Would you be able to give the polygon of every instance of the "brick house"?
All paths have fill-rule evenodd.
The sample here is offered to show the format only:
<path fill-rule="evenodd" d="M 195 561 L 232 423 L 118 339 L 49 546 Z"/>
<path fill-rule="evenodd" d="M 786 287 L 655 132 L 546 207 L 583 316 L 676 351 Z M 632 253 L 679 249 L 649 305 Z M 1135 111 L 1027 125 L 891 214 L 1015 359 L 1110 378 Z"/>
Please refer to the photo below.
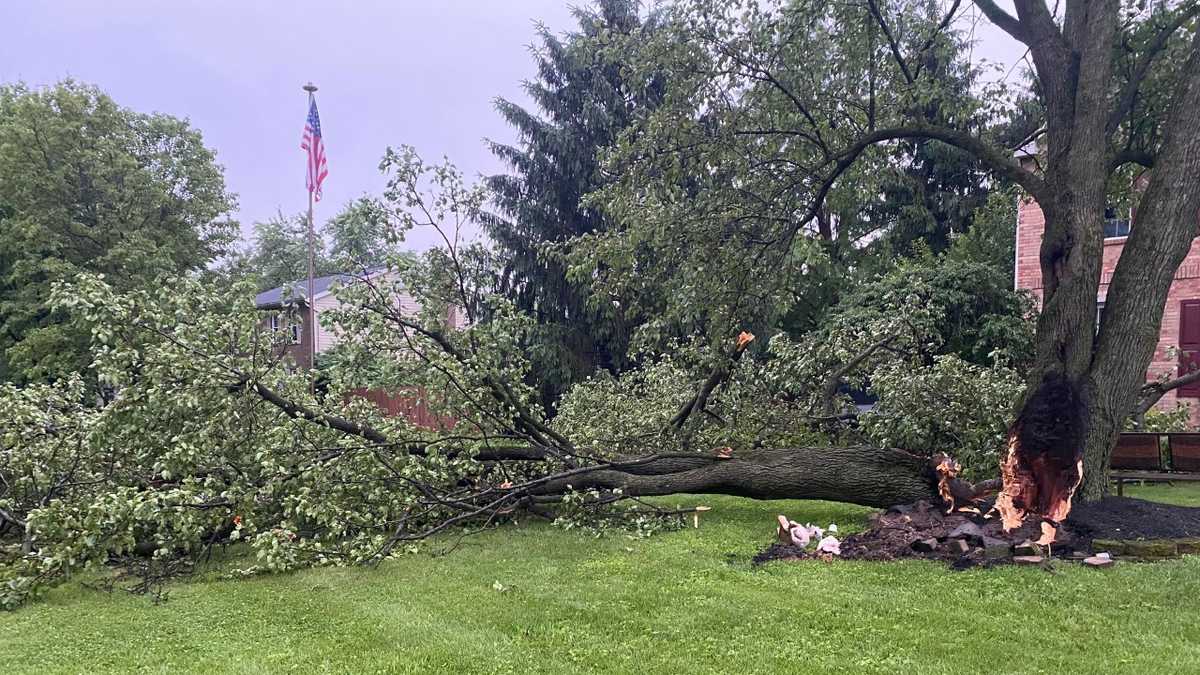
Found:
<path fill-rule="evenodd" d="M 340 337 L 335 331 L 321 325 L 321 315 L 340 306 L 335 291 L 340 287 L 379 277 L 387 272 L 378 271 L 360 275 L 339 273 L 314 278 L 314 308 L 317 321 L 314 332 L 308 325 L 310 316 L 305 299 L 307 288 L 306 280 L 267 290 L 256 295 L 256 307 L 265 313 L 261 326 L 273 332 L 287 331 L 285 349 L 299 367 L 306 369 L 310 367 L 309 354 L 314 353 L 319 360 L 320 355 L 339 343 Z M 399 297 L 400 310 L 405 314 L 416 314 L 420 309 L 420 302 L 408 293 L 402 293 Z M 458 308 L 451 308 L 447 320 L 449 326 L 459 330 L 465 326 L 465 314 Z M 309 342 L 315 343 L 315 348 L 310 353 Z"/>
<path fill-rule="evenodd" d="M 314 278 L 314 310 L 317 325 L 310 327 L 306 301 L 307 279 L 264 291 L 256 295 L 256 307 L 264 313 L 261 328 L 274 334 L 284 332 L 283 349 L 298 368 L 307 370 L 312 367 L 309 354 L 314 354 L 319 362 L 321 354 L 338 344 L 340 337 L 336 331 L 321 325 L 321 314 L 341 306 L 335 294 L 338 288 L 381 276 L 387 272 L 377 271 L 365 275 L 335 274 Z M 440 418 L 429 411 L 422 391 L 384 391 L 377 389 L 359 389 L 354 391 L 354 395 L 370 400 L 390 415 L 404 416 L 417 425 L 429 428 L 453 427 L 455 421 Z M 419 300 L 404 292 L 398 299 L 401 312 L 415 314 L 420 308 Z M 451 307 L 446 321 L 451 328 L 460 329 L 466 326 L 465 313 L 459 308 Z M 315 347 L 310 352 L 310 343 Z"/>
<path fill-rule="evenodd" d="M 1147 372 L 1147 381 L 1166 373 L 1172 376 L 1189 371 L 1193 358 L 1200 364 L 1200 237 L 1194 241 L 1185 259 L 1177 271 L 1166 300 L 1158 344 Z M 1031 291 L 1040 307 L 1043 289 L 1039 256 L 1045 225 L 1045 218 L 1038 204 L 1030 198 L 1022 197 L 1018 204 L 1015 264 L 1015 288 Z M 1097 315 L 1102 314 L 1109 284 L 1131 227 L 1136 227 L 1132 213 L 1119 213 L 1111 208 L 1106 214 L 1102 269 L 1097 301 Z M 1200 382 L 1167 393 L 1156 405 L 1162 409 L 1173 409 L 1178 401 L 1191 406 L 1192 425 L 1200 422 Z M 1172 356 L 1172 350 L 1178 350 L 1178 355 Z"/>
<path fill-rule="evenodd" d="M 256 297 L 256 307 L 265 314 L 261 326 L 274 334 L 286 332 L 283 349 L 300 369 L 311 368 L 310 355 L 317 350 L 310 351 L 314 336 L 310 328 L 306 301 L 307 281 L 302 281 L 260 292 Z M 314 294 L 319 303 L 332 293 L 335 282 L 339 282 L 350 275 L 329 275 L 314 279 Z"/>

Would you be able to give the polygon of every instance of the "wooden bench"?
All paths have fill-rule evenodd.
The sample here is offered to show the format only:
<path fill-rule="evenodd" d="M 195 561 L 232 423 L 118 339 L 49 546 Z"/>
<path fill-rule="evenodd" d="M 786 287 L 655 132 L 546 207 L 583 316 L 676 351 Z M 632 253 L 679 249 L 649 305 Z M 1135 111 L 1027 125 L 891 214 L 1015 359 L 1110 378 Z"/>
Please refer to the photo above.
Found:
<path fill-rule="evenodd" d="M 1173 433 L 1169 434 L 1143 433 L 1121 433 L 1112 455 L 1110 477 L 1117 482 L 1117 494 L 1122 497 L 1124 483 L 1128 481 L 1161 482 L 1186 481 L 1200 481 L 1200 433 Z M 1170 459 L 1169 469 L 1164 465 L 1160 436 L 1167 436 L 1167 454 Z"/>

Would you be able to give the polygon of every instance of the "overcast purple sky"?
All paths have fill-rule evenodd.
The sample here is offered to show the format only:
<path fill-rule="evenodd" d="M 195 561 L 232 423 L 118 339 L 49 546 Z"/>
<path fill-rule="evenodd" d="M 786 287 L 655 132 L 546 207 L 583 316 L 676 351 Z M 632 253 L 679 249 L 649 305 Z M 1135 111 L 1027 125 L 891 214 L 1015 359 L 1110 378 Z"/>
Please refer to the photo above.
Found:
<path fill-rule="evenodd" d="M 239 195 L 239 218 L 244 224 L 305 208 L 304 154 L 299 145 L 306 109 L 304 81 L 315 82 L 330 168 L 316 220 L 331 217 L 347 201 L 365 192 L 379 193 L 384 183 L 376 167 L 386 145 L 412 144 L 429 161 L 448 155 L 468 176 L 500 169 L 482 143 L 483 137 L 512 140 L 512 132 L 493 111 L 492 100 L 497 95 L 523 100 L 519 82 L 534 72 L 527 46 L 534 40 L 536 20 L 559 32 L 573 26 L 564 0 L 478 0 L 317 2 L 308 0 L 101 0 L 3 0 L 0 17 L 6 36 L 0 43 L 0 81 L 46 85 L 68 76 L 100 86 L 121 104 L 140 111 L 159 111 L 191 119 L 224 166 L 228 187 Z"/>
<path fill-rule="evenodd" d="M 0 81 L 46 85 L 68 76 L 100 86 L 124 106 L 189 118 L 216 151 L 230 189 L 238 194 L 242 227 L 278 212 L 293 213 L 305 209 L 304 153 L 298 148 L 307 105 L 301 86 L 307 79 L 316 83 L 330 170 L 316 220 L 331 218 L 344 203 L 363 193 L 379 193 L 384 183 L 376 167 L 386 145 L 413 144 L 427 161 L 447 155 L 469 176 L 501 169 L 481 142 L 484 137 L 511 142 L 513 134 L 492 109 L 492 99 L 499 95 L 525 102 L 519 82 L 534 75 L 528 48 L 539 20 L 558 33 L 573 27 L 567 0 L 357 0 L 350 2 L 299 0 L 0 0 L 5 39 L 0 42 Z M 1017 59 L 1011 43 L 996 37 L 990 28 L 982 34 L 985 53 L 994 58 Z M 430 242 L 417 235 L 409 243 L 420 247 Z"/>

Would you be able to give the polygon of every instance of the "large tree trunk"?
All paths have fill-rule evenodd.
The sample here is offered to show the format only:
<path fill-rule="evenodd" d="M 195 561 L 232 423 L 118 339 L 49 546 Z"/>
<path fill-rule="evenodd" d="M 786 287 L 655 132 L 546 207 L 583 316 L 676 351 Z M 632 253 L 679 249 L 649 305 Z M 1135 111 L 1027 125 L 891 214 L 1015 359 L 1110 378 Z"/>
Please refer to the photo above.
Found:
<path fill-rule="evenodd" d="M 733 495 L 761 499 L 820 499 L 880 507 L 938 498 L 938 478 L 928 459 L 898 450 L 866 447 L 836 448 L 806 448 L 767 449 L 735 453 L 729 460 L 702 455 L 668 458 L 624 468 L 602 469 L 549 482 L 537 489 L 538 494 L 559 494 L 571 487 L 577 490 L 597 489 L 604 490 L 619 489 L 631 496 L 650 496 L 688 493 Z"/>
<path fill-rule="evenodd" d="M 1085 479 L 1081 496 L 1087 500 L 1099 499 L 1107 489 L 1107 469 L 1116 436 L 1135 404 L 1159 338 L 1159 331 L 1169 288 L 1198 231 L 1200 220 L 1200 109 L 1200 35 L 1198 31 L 1177 94 L 1149 186 L 1140 201 L 1137 222 L 1128 239 L 1109 288 L 1104 319 L 1100 327 L 1089 380 L 1093 395 L 1094 419 L 1085 450 Z"/>
<path fill-rule="evenodd" d="M 1150 183 L 1140 201 L 1138 216 L 1109 286 L 1103 323 L 1096 332 L 1095 313 L 1103 255 L 1103 219 L 1108 181 L 1117 163 L 1111 144 L 1114 108 L 1111 103 L 1112 53 L 1119 4 L 1113 0 L 1069 4 L 1061 29 L 1054 25 L 1041 2 L 1017 1 L 1020 26 L 1015 36 L 1029 44 L 1045 96 L 1047 134 L 1046 194 L 1041 198 L 1047 224 L 1040 254 L 1043 282 L 1043 305 L 1037 329 L 1037 364 L 1030 376 L 1019 418 L 1033 414 L 1034 394 L 1049 378 L 1067 382 L 1078 398 L 1080 427 L 1072 439 L 1063 439 L 1083 461 L 1083 482 L 1077 495 L 1084 502 L 1101 498 L 1107 490 L 1107 469 L 1116 437 L 1133 408 L 1157 343 L 1164 306 L 1172 279 L 1197 233 L 1197 211 L 1200 207 L 1200 45 L 1198 34 L 1180 80 Z"/>

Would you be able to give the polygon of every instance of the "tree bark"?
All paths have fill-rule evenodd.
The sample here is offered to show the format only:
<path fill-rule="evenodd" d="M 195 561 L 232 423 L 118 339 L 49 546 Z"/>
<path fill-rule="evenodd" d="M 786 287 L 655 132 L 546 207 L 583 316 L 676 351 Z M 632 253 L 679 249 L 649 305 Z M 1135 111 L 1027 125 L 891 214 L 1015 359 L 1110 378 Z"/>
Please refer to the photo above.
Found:
<path fill-rule="evenodd" d="M 996 24 L 1030 46 L 1030 53 L 1041 80 L 1046 113 L 1046 151 L 1045 192 L 1036 196 L 1045 216 L 1045 229 L 1039 255 L 1044 290 L 1035 339 L 1036 364 L 1029 376 L 1017 419 L 1041 416 L 1035 394 L 1049 381 L 1065 383 L 1079 402 L 1079 418 L 1070 437 L 1058 437 L 1055 442 L 1069 444 L 1075 457 L 1085 454 L 1096 418 L 1095 404 L 1099 399 L 1088 391 L 1094 335 L 1095 308 L 1103 256 L 1103 220 L 1108 173 L 1107 107 L 1104 103 L 1112 68 L 1111 50 L 1115 35 L 1117 2 L 1109 0 L 1093 3 L 1082 23 L 1074 6 L 1061 32 L 1040 0 L 1017 0 L 1015 25 L 1006 28 L 1000 23 L 1006 19 L 984 3 L 978 3 Z"/>
<path fill-rule="evenodd" d="M 1020 407 L 1023 415 L 1034 392 L 1050 377 L 1064 377 L 1082 401 L 1082 433 L 1069 441 L 1084 461 L 1084 479 L 1077 495 L 1082 502 L 1100 499 L 1107 490 L 1108 465 L 1116 437 L 1135 404 L 1155 349 L 1167 294 L 1176 271 L 1197 234 L 1197 211 L 1200 207 L 1200 57 L 1200 34 L 1194 41 L 1188 63 L 1183 67 L 1150 183 L 1139 204 L 1138 221 L 1125 244 L 1106 297 L 1106 311 L 1097 335 L 1095 313 L 1103 255 L 1103 221 L 1107 186 L 1117 153 L 1112 149 L 1115 110 L 1110 91 L 1119 5 L 1115 0 L 1068 2 L 1060 30 L 1040 0 L 1016 0 L 1017 17 L 1007 16 L 988 0 L 975 0 L 996 24 L 1028 45 L 1039 76 L 1046 108 L 1046 187 L 1038 198 L 1047 223 L 1040 253 L 1043 284 L 1043 305 L 1036 332 L 1037 361 Z"/>
<path fill-rule="evenodd" d="M 812 447 L 756 450 L 736 454 L 730 459 L 702 456 L 663 459 L 624 469 L 601 469 L 547 483 L 539 487 L 535 494 L 557 494 L 567 490 L 618 489 L 631 496 L 653 496 L 677 494 L 720 494 L 762 499 L 815 499 L 846 502 L 881 508 L 917 501 L 938 499 L 937 477 L 928 459 L 899 450 L 861 447 L 843 448 Z"/>
<path fill-rule="evenodd" d="M 1086 501 L 1098 499 L 1108 490 L 1107 472 L 1112 450 L 1121 426 L 1134 407 L 1156 347 L 1167 295 L 1175 274 L 1197 236 L 1200 219 L 1200 109 L 1200 33 L 1196 35 L 1180 81 L 1151 181 L 1139 204 L 1137 225 L 1132 229 L 1109 285 L 1104 319 L 1098 333 L 1087 385 L 1091 401 L 1091 425 L 1084 450 L 1084 480 L 1080 496 Z"/>

